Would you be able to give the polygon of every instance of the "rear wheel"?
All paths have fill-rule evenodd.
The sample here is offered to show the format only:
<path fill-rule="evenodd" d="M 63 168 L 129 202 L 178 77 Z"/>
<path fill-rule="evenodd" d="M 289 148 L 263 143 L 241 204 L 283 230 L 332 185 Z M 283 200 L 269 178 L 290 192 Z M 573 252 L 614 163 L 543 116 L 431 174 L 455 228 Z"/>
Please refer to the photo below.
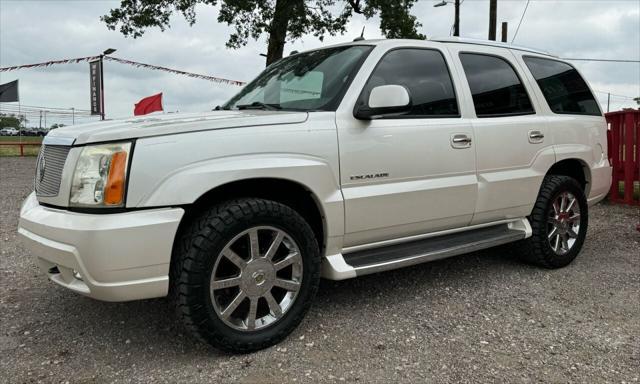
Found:
<path fill-rule="evenodd" d="M 558 268 L 566 266 L 574 260 L 580 251 L 585 240 L 588 222 L 588 207 L 585 195 L 579 183 L 574 179 L 566 176 L 548 175 L 544 180 L 536 202 L 529 218 L 532 229 L 531 237 L 515 244 L 515 253 L 525 261 L 548 268 Z"/>
<path fill-rule="evenodd" d="M 318 245 L 313 232 L 305 220 L 291 208 L 276 202 L 258 199 L 242 199 L 228 202 L 210 209 L 192 223 L 191 227 L 184 232 L 180 248 L 174 256 L 173 289 L 179 315 L 189 330 L 199 338 L 219 349 L 232 352 L 248 352 L 271 346 L 286 337 L 298 325 L 309 308 L 319 285 L 320 263 Z"/>

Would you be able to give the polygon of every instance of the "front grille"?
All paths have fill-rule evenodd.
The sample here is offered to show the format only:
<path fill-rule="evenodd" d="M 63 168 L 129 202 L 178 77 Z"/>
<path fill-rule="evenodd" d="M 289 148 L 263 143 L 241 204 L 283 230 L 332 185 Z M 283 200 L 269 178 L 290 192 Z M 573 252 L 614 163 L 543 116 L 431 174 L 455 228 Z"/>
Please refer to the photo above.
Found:
<path fill-rule="evenodd" d="M 39 154 L 36 167 L 35 187 L 36 195 L 40 197 L 52 197 L 58 195 L 62 174 L 65 162 L 71 147 L 67 146 L 63 146 L 43 145 Z"/>

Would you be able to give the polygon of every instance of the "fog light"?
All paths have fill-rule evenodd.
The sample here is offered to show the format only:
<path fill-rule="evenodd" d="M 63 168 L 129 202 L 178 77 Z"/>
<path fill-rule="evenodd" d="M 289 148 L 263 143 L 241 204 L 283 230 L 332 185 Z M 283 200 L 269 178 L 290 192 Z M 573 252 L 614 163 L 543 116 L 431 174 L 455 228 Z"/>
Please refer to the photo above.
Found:
<path fill-rule="evenodd" d="M 72 274 L 75 279 L 83 281 L 81 280 L 83 280 L 81 274 L 79 272 L 74 269 L 73 271 L 72 269 Z"/>

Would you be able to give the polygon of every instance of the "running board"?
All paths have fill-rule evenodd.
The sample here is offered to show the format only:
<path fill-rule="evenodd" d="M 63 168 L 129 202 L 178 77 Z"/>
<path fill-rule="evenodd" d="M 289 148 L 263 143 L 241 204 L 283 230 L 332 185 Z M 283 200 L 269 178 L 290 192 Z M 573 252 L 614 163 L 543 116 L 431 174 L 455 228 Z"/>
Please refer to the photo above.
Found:
<path fill-rule="evenodd" d="M 531 229 L 527 219 L 524 218 L 516 221 L 439 235 L 401 243 L 356 251 L 327 257 L 323 266 L 323 277 L 334 280 L 338 280 L 400 268 L 472 252 L 512 242 L 531 236 Z"/>

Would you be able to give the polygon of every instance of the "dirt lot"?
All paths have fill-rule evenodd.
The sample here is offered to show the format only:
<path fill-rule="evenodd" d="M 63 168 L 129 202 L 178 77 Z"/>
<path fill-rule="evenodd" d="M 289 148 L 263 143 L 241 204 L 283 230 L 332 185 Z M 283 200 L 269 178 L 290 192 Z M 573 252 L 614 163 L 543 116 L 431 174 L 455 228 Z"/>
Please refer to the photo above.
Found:
<path fill-rule="evenodd" d="M 175 324 L 165 299 L 126 303 L 104 303 L 78 296 L 47 281 L 37 270 L 30 256 L 20 244 L 16 232 L 20 203 L 32 188 L 35 158 L 0 158 L 0 382 L 360 382 L 364 383 L 413 382 L 586 382 L 638 382 L 640 374 L 640 234 L 634 230 L 640 218 L 639 209 L 603 204 L 593 207 L 587 241 L 579 258 L 567 268 L 550 271 L 522 265 L 494 249 L 401 270 L 340 282 L 323 281 L 314 307 L 298 330 L 280 345 L 254 354 L 239 356 L 224 355 L 191 339 Z"/>

